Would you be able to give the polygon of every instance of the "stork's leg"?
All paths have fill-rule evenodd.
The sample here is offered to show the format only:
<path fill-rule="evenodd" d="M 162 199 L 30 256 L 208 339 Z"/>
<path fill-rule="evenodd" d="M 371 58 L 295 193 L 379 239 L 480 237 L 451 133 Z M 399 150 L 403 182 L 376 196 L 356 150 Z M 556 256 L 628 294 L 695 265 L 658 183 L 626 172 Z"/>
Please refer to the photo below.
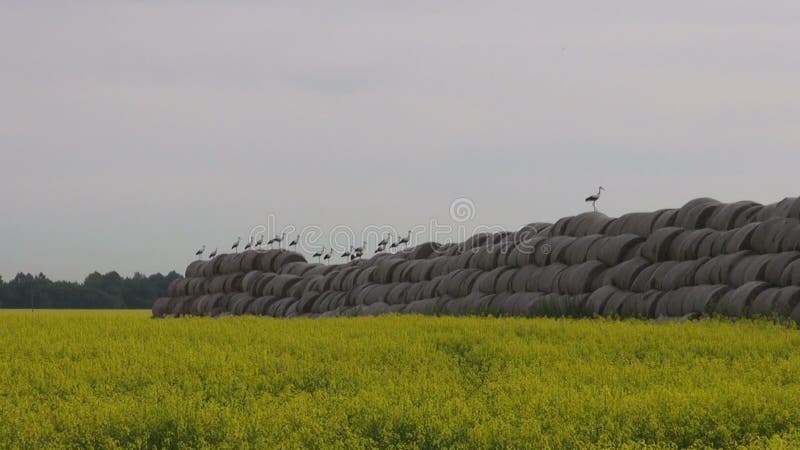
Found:
<path fill-rule="evenodd" d="M 593 207 L 595 214 L 597 211 L 596 207 L 596 203 L 595 201 L 591 202 L 593 203 Z"/>

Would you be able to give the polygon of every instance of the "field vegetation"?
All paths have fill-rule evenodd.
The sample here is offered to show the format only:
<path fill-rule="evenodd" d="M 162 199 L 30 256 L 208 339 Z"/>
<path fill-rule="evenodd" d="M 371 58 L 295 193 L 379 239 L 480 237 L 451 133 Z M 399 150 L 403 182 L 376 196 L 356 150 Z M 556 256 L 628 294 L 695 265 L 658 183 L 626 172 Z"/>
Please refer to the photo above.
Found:
<path fill-rule="evenodd" d="M 769 321 L 724 321 L 709 319 L 686 323 L 638 321 L 400 316 L 318 319 L 274 319 L 249 316 L 152 320 L 145 311 L 5 311 L 0 311 L 0 448 L 509 448 L 663 448 L 708 447 L 799 448 L 800 439 L 800 331 Z"/>

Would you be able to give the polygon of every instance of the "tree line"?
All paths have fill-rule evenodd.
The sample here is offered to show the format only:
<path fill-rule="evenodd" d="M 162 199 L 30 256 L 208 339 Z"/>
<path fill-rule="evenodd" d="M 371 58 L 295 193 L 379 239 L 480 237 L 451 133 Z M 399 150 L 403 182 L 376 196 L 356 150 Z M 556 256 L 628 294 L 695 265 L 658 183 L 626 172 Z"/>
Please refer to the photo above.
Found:
<path fill-rule="evenodd" d="M 159 273 L 147 276 L 137 272 L 131 277 L 122 277 L 115 271 L 104 274 L 94 272 L 86 277 L 82 283 L 63 281 L 52 281 L 43 274 L 18 273 L 13 279 L 7 282 L 0 277 L 0 308 L 55 308 L 100 309 L 117 308 L 128 309 L 151 308 L 155 298 L 166 296 L 169 283 L 173 280 L 182 276 L 172 270 L 166 276 Z"/>

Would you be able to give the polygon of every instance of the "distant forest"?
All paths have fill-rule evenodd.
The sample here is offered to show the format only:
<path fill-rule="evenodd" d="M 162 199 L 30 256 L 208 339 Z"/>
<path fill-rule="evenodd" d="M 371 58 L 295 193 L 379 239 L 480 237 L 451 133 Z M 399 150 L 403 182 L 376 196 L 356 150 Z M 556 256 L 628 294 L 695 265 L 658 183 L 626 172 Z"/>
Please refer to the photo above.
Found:
<path fill-rule="evenodd" d="M 126 309 L 151 308 L 153 302 L 156 298 L 166 296 L 168 285 L 173 279 L 182 277 L 173 270 L 165 276 L 159 273 L 148 276 L 138 273 L 129 278 L 123 278 L 117 272 L 113 271 L 105 274 L 95 272 L 87 276 L 82 283 L 49 280 L 44 274 L 35 275 L 19 273 L 10 281 L 6 282 L 0 276 L 0 308 L 52 308 L 103 309 L 117 308 Z"/>

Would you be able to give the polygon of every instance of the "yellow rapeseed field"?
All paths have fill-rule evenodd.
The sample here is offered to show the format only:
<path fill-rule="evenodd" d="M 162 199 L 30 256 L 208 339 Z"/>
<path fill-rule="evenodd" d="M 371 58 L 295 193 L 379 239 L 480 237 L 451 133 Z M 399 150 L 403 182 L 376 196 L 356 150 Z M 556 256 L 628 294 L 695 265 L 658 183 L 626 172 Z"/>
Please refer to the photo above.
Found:
<path fill-rule="evenodd" d="M 682 323 L 660 323 L 637 321 L 389 316 L 369 318 L 289 319 L 238 317 L 152 320 L 146 311 L 1 311 L 0 316 L 0 448 L 588 448 L 656 448 L 715 447 L 800 448 L 800 330 L 766 321 L 702 321 Z"/>

